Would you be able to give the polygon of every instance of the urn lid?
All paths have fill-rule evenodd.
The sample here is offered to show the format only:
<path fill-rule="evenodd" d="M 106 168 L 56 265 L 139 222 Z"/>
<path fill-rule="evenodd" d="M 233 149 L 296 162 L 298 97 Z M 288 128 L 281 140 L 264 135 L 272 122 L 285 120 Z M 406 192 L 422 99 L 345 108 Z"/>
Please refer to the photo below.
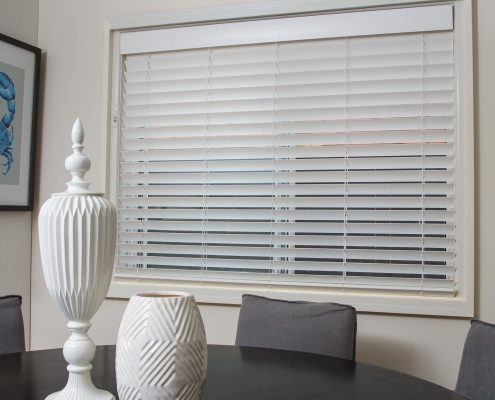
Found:
<path fill-rule="evenodd" d="M 91 160 L 83 153 L 84 129 L 79 118 L 78 117 L 73 126 L 71 136 L 73 153 L 65 159 L 65 168 L 72 176 L 71 181 L 66 183 L 68 189 L 64 192 L 52 194 L 52 196 L 77 195 L 94 195 L 101 196 L 104 194 L 91 191 L 89 188 L 90 183 L 85 180 L 84 176 L 91 166 Z"/>

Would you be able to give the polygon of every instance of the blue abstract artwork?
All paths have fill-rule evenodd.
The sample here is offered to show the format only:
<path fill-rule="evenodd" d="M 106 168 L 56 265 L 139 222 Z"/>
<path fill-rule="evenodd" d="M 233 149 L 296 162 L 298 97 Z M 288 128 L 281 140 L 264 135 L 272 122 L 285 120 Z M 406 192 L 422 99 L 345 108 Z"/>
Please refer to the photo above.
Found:
<path fill-rule="evenodd" d="M 14 120 L 15 112 L 15 88 L 14 83 L 10 77 L 5 73 L 0 71 L 0 97 L 7 103 L 6 111 L 0 121 L 0 153 L 7 161 L 1 165 L 5 167 L 1 174 L 8 175 L 14 161 L 13 153 L 14 139 L 14 132 L 12 124 Z"/>

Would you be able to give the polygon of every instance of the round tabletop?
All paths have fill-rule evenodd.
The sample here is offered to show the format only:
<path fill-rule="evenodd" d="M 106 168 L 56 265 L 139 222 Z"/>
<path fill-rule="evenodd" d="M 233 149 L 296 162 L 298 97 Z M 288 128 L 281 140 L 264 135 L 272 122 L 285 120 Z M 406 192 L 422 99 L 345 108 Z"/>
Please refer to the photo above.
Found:
<path fill-rule="evenodd" d="M 445 388 L 411 376 L 382 368 L 336 358 L 312 354 L 269 349 L 208 345 L 208 370 L 203 400 L 308 400 L 339 399 L 346 400 L 429 399 L 433 400 L 462 399 L 464 398 Z M 61 349 L 54 349 L 4 355 L 0 356 L 0 395 L 2 399 L 15 400 L 42 400 L 49 394 L 64 387 L 67 379 L 66 365 Z M 114 362 L 115 358 L 115 346 L 98 346 L 93 364 L 92 378 L 97 387 L 108 390 L 117 397 Z"/>

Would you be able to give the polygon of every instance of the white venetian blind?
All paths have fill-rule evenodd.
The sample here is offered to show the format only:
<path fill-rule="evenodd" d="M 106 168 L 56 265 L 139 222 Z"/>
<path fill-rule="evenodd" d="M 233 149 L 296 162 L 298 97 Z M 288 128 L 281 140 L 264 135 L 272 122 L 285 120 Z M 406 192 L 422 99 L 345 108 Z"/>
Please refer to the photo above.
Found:
<path fill-rule="evenodd" d="M 117 275 L 179 277 L 183 279 L 218 280 L 378 289 L 455 292 L 455 206 L 454 169 L 456 150 L 453 32 L 446 31 L 215 47 L 124 55 L 121 96 L 119 186 L 119 234 Z"/>

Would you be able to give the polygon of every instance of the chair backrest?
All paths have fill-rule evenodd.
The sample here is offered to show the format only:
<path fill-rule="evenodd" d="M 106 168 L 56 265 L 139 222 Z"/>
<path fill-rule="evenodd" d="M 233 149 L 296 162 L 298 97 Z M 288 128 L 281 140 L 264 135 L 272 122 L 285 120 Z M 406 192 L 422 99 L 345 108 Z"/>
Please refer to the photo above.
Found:
<path fill-rule="evenodd" d="M 495 400 L 495 325 L 490 324 L 477 320 L 473 320 L 465 342 L 457 383 L 456 388 L 456 392 L 471 400 Z"/>
<path fill-rule="evenodd" d="M 0 297 L 0 354 L 12 353 L 25 351 L 24 327 L 21 308 L 22 299 L 21 296 L 13 295 Z"/>
<path fill-rule="evenodd" d="M 298 351 L 328 355 L 345 359 L 354 360 L 355 356 L 356 331 L 357 327 L 356 310 L 351 306 L 332 303 L 320 303 L 297 301 L 286 301 L 251 295 L 243 295 L 237 330 L 236 345 Z"/>

